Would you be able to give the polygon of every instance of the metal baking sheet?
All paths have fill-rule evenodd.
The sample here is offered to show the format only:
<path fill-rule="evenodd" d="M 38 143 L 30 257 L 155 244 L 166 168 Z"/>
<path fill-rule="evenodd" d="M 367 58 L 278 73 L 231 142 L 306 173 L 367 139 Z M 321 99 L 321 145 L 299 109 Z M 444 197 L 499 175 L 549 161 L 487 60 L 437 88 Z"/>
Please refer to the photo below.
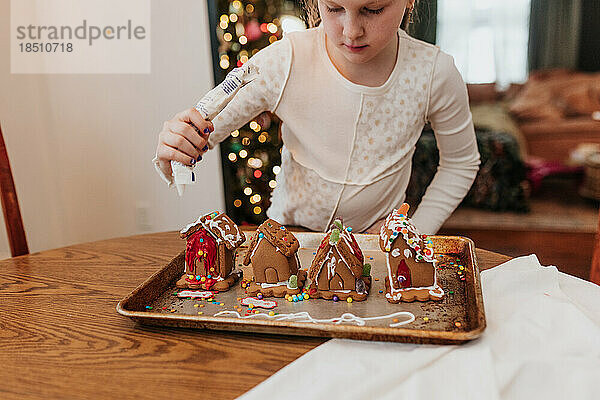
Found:
<path fill-rule="evenodd" d="M 461 343 L 478 337 L 486 327 L 479 271 L 475 256 L 475 246 L 469 238 L 448 236 L 431 236 L 435 255 L 438 260 L 438 280 L 445 292 L 444 300 L 437 301 L 390 304 L 385 298 L 384 278 L 387 273 L 384 253 L 379 250 L 378 235 L 356 234 L 357 240 L 365 256 L 365 261 L 372 265 L 372 288 L 366 301 L 353 303 L 310 298 L 304 301 L 289 302 L 282 298 L 266 298 L 277 302 L 277 307 L 270 309 L 255 308 L 251 310 L 241 304 L 241 299 L 248 297 L 239 282 L 228 291 L 215 294 L 213 300 L 181 298 L 176 295 L 182 290 L 175 287 L 175 283 L 184 272 L 184 251 L 175 257 L 172 261 L 150 277 L 117 305 L 118 312 L 143 324 L 291 335 L 347 338 L 363 340 L 393 341 L 417 343 Z M 324 233 L 299 232 L 295 234 L 300 243 L 299 258 L 303 269 L 308 269 Z M 247 242 L 237 250 L 236 265 L 238 269 L 247 268 L 241 265 L 247 248 Z"/>

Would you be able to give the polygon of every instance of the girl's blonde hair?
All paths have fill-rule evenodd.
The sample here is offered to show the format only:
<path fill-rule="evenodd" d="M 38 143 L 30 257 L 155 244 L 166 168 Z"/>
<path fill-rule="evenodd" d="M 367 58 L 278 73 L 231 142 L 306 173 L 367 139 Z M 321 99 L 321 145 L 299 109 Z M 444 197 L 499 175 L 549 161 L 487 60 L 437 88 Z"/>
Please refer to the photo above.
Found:
<path fill-rule="evenodd" d="M 318 8 L 318 0 L 300 0 L 300 3 L 305 13 L 304 17 L 305 21 L 309 28 L 317 27 L 320 24 L 321 20 L 320 14 Z M 410 28 L 410 19 L 408 13 L 405 14 L 401 23 L 400 28 L 406 31 Z M 413 18 L 417 17 L 416 16 L 416 7 L 419 0 L 415 0 L 413 11 Z"/>

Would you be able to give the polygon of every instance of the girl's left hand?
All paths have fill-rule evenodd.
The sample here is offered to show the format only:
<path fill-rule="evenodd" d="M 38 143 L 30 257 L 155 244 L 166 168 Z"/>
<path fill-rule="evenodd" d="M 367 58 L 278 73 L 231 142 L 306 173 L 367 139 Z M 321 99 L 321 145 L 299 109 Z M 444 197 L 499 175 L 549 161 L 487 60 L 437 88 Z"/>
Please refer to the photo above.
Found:
<path fill-rule="evenodd" d="M 364 233 L 376 234 L 378 234 L 380 233 L 380 229 L 383 224 L 385 221 L 385 219 L 381 219 L 377 221 L 371 226 L 366 230 L 365 229 Z"/>

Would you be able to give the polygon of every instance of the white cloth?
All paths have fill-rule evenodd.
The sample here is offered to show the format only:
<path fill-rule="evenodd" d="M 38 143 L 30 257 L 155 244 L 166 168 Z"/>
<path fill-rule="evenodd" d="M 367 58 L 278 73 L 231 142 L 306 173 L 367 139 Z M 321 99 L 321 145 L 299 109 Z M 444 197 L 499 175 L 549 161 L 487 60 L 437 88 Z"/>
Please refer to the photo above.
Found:
<path fill-rule="evenodd" d="M 600 376 L 600 286 L 561 273 L 554 267 L 542 267 L 534 255 L 512 260 L 502 265 L 482 273 L 482 284 L 487 324 L 486 329 L 480 338 L 462 345 L 418 345 L 333 339 L 304 355 L 241 397 L 245 400 L 278 398 L 295 399 L 485 399 L 598 399 L 597 382 Z"/>
<path fill-rule="evenodd" d="M 282 164 L 267 215 L 283 224 L 304 226 L 317 231 L 325 231 L 335 216 L 342 216 L 346 224 L 359 233 L 403 203 L 410 175 L 412 154 L 425 122 L 429 121 L 434 129 L 440 151 L 440 167 L 413 218 L 414 222 L 424 234 L 434 234 L 467 193 L 478 170 L 479 159 L 465 85 L 450 56 L 440 51 L 437 47 L 410 37 L 402 30 L 398 31 L 399 43 L 396 64 L 387 81 L 380 87 L 368 87 L 353 83 L 340 74 L 327 55 L 324 30 L 321 26 L 305 31 L 288 33 L 284 38 L 261 50 L 247 62 L 258 68 L 259 76 L 245 85 L 212 121 L 215 129 L 208 142 L 211 149 L 261 112 L 272 111 L 282 120 Z"/>

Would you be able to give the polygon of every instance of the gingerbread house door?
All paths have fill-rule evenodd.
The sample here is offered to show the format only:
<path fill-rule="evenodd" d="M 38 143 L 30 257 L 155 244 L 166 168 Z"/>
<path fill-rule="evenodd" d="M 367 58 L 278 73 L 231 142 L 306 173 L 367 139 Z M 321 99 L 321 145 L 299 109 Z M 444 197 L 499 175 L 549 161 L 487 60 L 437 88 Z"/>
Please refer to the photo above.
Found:
<path fill-rule="evenodd" d="M 272 267 L 268 267 L 264 269 L 265 279 L 266 283 L 275 283 L 279 282 L 279 279 L 278 274 L 276 269 Z"/>
<path fill-rule="evenodd" d="M 342 260 L 341 256 L 336 251 L 337 261 L 334 272 L 330 276 L 328 283 L 329 290 L 351 290 L 355 288 L 355 280 L 347 264 Z"/>
<path fill-rule="evenodd" d="M 342 290 L 344 287 L 344 282 L 340 275 L 336 273 L 329 281 L 328 285 L 329 290 Z"/>
<path fill-rule="evenodd" d="M 205 265 L 204 258 L 194 257 L 194 262 L 192 274 L 195 275 L 205 276 L 207 275 Z"/>
<path fill-rule="evenodd" d="M 411 277 L 411 273 L 409 268 L 405 260 L 406 259 L 401 259 L 397 266 L 396 273 L 396 279 L 398 283 L 398 287 L 401 288 L 411 287 L 412 282 Z"/>

